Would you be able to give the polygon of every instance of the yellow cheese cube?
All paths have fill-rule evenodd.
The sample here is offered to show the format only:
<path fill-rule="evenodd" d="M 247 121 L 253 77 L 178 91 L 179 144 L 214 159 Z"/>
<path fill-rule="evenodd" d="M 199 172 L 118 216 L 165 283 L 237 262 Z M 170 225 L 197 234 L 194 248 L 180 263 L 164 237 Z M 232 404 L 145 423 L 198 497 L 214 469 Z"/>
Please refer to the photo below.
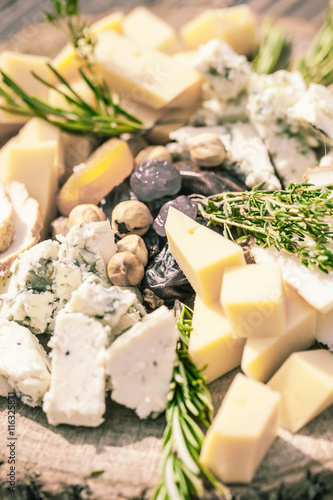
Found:
<path fill-rule="evenodd" d="M 194 106 L 200 99 L 202 78 L 196 70 L 178 63 L 170 56 L 155 50 L 138 47 L 138 44 L 112 31 L 99 34 L 95 51 L 95 55 L 99 71 L 109 86 L 127 98 L 156 109 L 166 106 L 178 107 L 187 107 Z"/>
<path fill-rule="evenodd" d="M 234 379 L 211 426 L 208 431 L 202 447 L 200 458 L 203 465 L 209 468 L 218 478 L 227 483 L 247 483 L 251 481 L 257 468 L 277 434 L 278 414 L 280 399 L 280 395 L 259 382 L 248 378 L 239 373 Z"/>
<path fill-rule="evenodd" d="M 173 55 L 173 58 L 177 61 L 191 66 L 198 57 L 198 50 L 188 50 L 186 51 L 182 51 L 177 53 Z"/>
<path fill-rule="evenodd" d="M 211 382 L 240 365 L 243 350 L 245 341 L 242 339 L 235 339 L 232 334 L 230 325 L 223 314 L 221 305 L 217 303 L 205 305 L 197 295 L 195 301 L 192 324 L 193 328 L 190 338 L 189 345 L 189 353 L 192 359 L 199 368 L 206 366 L 202 373 L 207 378 L 207 383 Z"/>
<path fill-rule="evenodd" d="M 280 424 L 292 432 L 296 432 L 333 403 L 333 354 L 329 351 L 320 349 L 302 352 L 293 353 L 281 367 L 267 384 L 270 388 L 281 393 L 281 413 Z"/>
<path fill-rule="evenodd" d="M 184 41 L 189 48 L 194 49 L 214 38 L 220 39 L 226 42 L 239 54 L 252 55 L 258 47 L 258 38 L 256 30 L 256 19 L 252 10 L 247 4 L 221 9 L 211 9 L 204 12 L 183 26 L 180 33 Z"/>
<path fill-rule="evenodd" d="M 241 338 L 256 337 L 279 336 L 286 333 L 286 318 L 285 295 L 284 287 L 281 270 L 279 264 L 262 264 L 260 265 L 253 264 L 245 266 L 227 269 L 224 275 L 221 292 L 221 303 L 227 318 L 230 322 L 234 335 Z"/>
<path fill-rule="evenodd" d="M 232 266 L 245 264 L 244 254 L 241 247 L 212 230 L 198 223 L 174 208 L 170 206 L 165 227 L 171 253 L 186 276 L 197 294 L 207 304 L 219 301 L 219 299 L 223 275 L 227 267 Z"/>
<path fill-rule="evenodd" d="M 92 107 L 96 108 L 96 102 L 95 95 L 90 88 L 85 82 L 84 80 L 79 80 L 81 81 L 73 82 L 71 86 L 76 93 L 88 104 Z M 73 109 L 69 104 L 65 97 L 55 90 L 50 88 L 48 99 L 48 103 L 53 107 L 69 110 Z M 72 97 L 74 96 L 72 94 L 64 84 L 60 84 L 55 87 L 62 92 Z"/>
<path fill-rule="evenodd" d="M 57 152 L 57 145 L 55 141 L 46 141 L 38 143 L 26 144 L 22 144 L 14 140 L 9 143 L 1 150 L 0 159 L 0 181 L 4 184 L 15 180 L 24 183 L 30 196 L 38 201 L 43 219 L 45 229 L 54 217 L 55 211 L 55 197 L 58 186 L 58 174 L 56 162 Z"/>
<path fill-rule="evenodd" d="M 254 337 L 247 339 L 244 350 L 241 365 L 243 372 L 250 377 L 265 382 L 269 379 L 288 357 L 292 353 L 310 348 L 314 344 L 316 335 L 316 323 L 317 311 L 287 287 L 286 292 L 286 312 L 287 316 L 286 325 L 286 334 L 278 337 Z"/>
<path fill-rule="evenodd" d="M 131 11 L 124 19 L 122 24 L 123 28 L 123 34 L 138 44 L 148 48 L 159 50 L 168 54 L 173 54 L 179 50 L 179 44 L 175 30 L 172 26 L 143 6 L 139 6 Z"/>
<path fill-rule="evenodd" d="M 81 77 L 78 70 L 80 65 L 72 44 L 66 44 L 65 46 L 53 60 L 52 65 L 64 78 L 70 81 L 73 81 Z M 122 20 L 125 15 L 121 12 L 116 12 L 104 17 L 91 25 L 91 33 L 95 36 L 105 31 L 114 30 L 120 33 L 122 32 Z M 52 75 L 52 83 L 59 83 L 56 77 Z"/>

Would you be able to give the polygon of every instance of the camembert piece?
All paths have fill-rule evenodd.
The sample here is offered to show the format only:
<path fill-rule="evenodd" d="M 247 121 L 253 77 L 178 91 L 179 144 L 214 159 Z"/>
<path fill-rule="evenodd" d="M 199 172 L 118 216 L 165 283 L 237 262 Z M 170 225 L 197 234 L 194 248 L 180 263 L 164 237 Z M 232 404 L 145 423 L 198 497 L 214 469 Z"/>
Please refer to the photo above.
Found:
<path fill-rule="evenodd" d="M 243 251 L 239 246 L 217 233 L 206 227 L 201 225 L 184 214 L 170 206 L 165 227 L 171 253 L 197 293 L 204 303 L 209 304 L 219 301 L 221 287 L 223 274 L 226 268 L 230 266 L 244 265 L 245 261 Z"/>
<path fill-rule="evenodd" d="M 232 383 L 212 424 L 208 431 L 202 447 L 200 458 L 203 465 L 207 467 L 218 477 L 223 481 L 229 483 L 247 483 L 251 481 L 257 468 L 277 434 L 279 403 L 280 405 L 280 395 L 261 383 L 247 378 L 243 374 L 238 374 Z"/>
<path fill-rule="evenodd" d="M 169 24 L 149 10 L 143 6 L 139 6 L 131 11 L 123 20 L 122 26 L 124 35 L 132 40 L 139 45 L 164 52 L 168 54 L 173 54 L 179 50 L 179 45 L 175 29 Z"/>
<path fill-rule="evenodd" d="M 227 318 L 230 322 L 234 335 L 239 338 L 260 337 L 272 337 L 284 335 L 286 332 L 286 318 L 285 293 L 281 270 L 278 264 L 257 265 L 253 264 L 249 265 L 227 269 L 224 275 L 221 292 L 221 303 Z"/>
<path fill-rule="evenodd" d="M 286 326 L 286 334 L 278 337 L 264 338 L 255 337 L 247 339 L 244 350 L 242 359 L 241 368 L 246 375 L 257 380 L 265 382 L 270 378 L 288 357 L 292 352 L 308 349 L 314 344 L 316 335 L 316 322 L 317 312 L 297 295 L 287 287 L 286 292 L 286 311 L 287 315 Z"/>
<path fill-rule="evenodd" d="M 292 432 L 296 432 L 327 408 L 333 403 L 333 353 L 322 349 L 300 352 L 292 354 L 267 384 L 272 389 L 281 393 L 281 413 L 280 424 Z"/>
<path fill-rule="evenodd" d="M 50 388 L 44 398 L 43 408 L 51 425 L 66 424 L 95 427 L 102 423 L 105 410 L 105 371 L 106 349 L 110 332 L 108 327 L 103 327 L 99 322 L 80 313 L 70 313 L 62 312 L 57 315 L 54 334 L 49 344 L 52 348 L 51 357 L 51 379 Z"/>
<path fill-rule="evenodd" d="M 111 88 L 130 99 L 153 108 L 158 109 L 167 106 L 184 108 L 194 106 L 200 99 L 202 78 L 194 69 L 179 63 L 169 56 L 158 51 L 140 47 L 134 42 L 112 31 L 102 33 L 98 37 L 98 42 L 95 49 L 95 54 L 98 70 L 102 75 Z"/>
<path fill-rule="evenodd" d="M 258 39 L 256 31 L 256 20 L 253 12 L 247 4 L 222 9 L 211 9 L 204 12 L 193 19 L 184 25 L 181 30 L 181 35 L 186 44 L 190 49 L 194 49 L 214 38 L 220 39 L 226 42 L 239 54 L 250 55 L 254 53 L 258 45 Z"/>
<path fill-rule="evenodd" d="M 202 373 L 207 379 L 207 383 L 211 382 L 240 365 L 245 341 L 242 339 L 235 339 L 232 334 L 231 327 L 229 323 L 224 316 L 221 305 L 216 303 L 206 306 L 197 295 L 195 301 L 192 324 L 193 330 L 191 333 L 189 344 L 189 353 L 192 359 L 199 368 L 206 366 Z"/>
<path fill-rule="evenodd" d="M 165 409 L 173 371 L 173 367 L 176 357 L 175 351 L 178 334 L 174 318 L 173 312 L 168 310 L 165 306 L 161 306 L 152 313 L 144 317 L 142 321 L 137 323 L 115 340 L 108 350 L 107 355 L 107 373 L 111 378 L 112 389 L 111 399 L 134 410 L 140 418 L 146 418 L 150 415 L 158 414 Z"/>
<path fill-rule="evenodd" d="M 49 386 L 50 378 L 50 363 L 44 350 L 40 345 L 36 337 L 26 328 L 12 321 L 0 319 L 0 376 L 4 384 L 6 380 L 8 386 L 21 398 L 24 403 L 33 407 L 41 404 L 43 397 Z M 1 390 L 0 395 L 6 396 Z"/>

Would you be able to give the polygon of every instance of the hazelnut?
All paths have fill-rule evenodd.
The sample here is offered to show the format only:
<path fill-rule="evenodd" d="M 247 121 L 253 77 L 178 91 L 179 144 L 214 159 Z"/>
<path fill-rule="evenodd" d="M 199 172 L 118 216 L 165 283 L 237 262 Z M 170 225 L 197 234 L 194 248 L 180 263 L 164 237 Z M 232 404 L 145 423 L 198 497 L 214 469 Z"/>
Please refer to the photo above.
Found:
<path fill-rule="evenodd" d="M 155 309 L 163 305 L 164 304 L 164 300 L 157 296 L 154 292 L 149 289 L 145 289 L 143 293 L 143 300 L 148 303 L 151 309 Z"/>
<path fill-rule="evenodd" d="M 70 229 L 68 217 L 66 217 L 60 216 L 52 221 L 51 223 L 52 231 L 52 238 L 55 239 L 57 235 L 67 236 L 68 233 Z"/>
<path fill-rule="evenodd" d="M 218 135 L 213 133 L 203 133 L 193 137 L 189 145 L 189 149 L 192 162 L 193 161 L 198 165 L 204 167 L 214 167 L 220 165 L 224 160 L 226 156 L 226 151 L 224 145 L 222 141 Z"/>
<path fill-rule="evenodd" d="M 128 251 L 123 252 L 117 252 L 110 260 L 108 264 L 108 275 L 112 284 L 118 286 L 134 286 L 138 284 L 142 279 L 144 275 L 144 268 L 142 264 L 134 254 Z"/>
<path fill-rule="evenodd" d="M 135 163 L 135 169 L 142 163 L 147 161 L 156 159 L 156 160 L 172 162 L 172 159 L 170 154 L 164 146 L 148 146 L 139 152 L 134 161 Z"/>
<path fill-rule="evenodd" d="M 131 234 L 126 236 L 117 243 L 118 252 L 125 252 L 127 251 L 133 253 L 142 264 L 146 267 L 148 260 L 148 252 L 145 244 L 143 240 L 139 235 L 135 234 Z"/>
<path fill-rule="evenodd" d="M 69 227 L 72 227 L 77 224 L 94 222 L 105 221 L 106 217 L 103 211 L 97 206 L 93 204 L 81 204 L 74 207 L 69 214 Z"/>
<path fill-rule="evenodd" d="M 129 234 L 136 234 L 140 236 L 144 235 L 148 230 L 153 221 L 153 218 L 147 206 L 142 202 L 134 200 L 127 200 L 116 205 L 112 212 L 111 223 L 112 229 L 116 231 L 118 236 L 121 238 Z"/>

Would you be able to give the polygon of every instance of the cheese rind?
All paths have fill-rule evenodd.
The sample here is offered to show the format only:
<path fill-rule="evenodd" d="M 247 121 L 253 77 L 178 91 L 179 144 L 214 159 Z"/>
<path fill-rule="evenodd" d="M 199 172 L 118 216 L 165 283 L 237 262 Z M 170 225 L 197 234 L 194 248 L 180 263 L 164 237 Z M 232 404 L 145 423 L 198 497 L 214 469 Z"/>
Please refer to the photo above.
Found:
<path fill-rule="evenodd" d="M 47 416 L 48 422 L 52 425 L 65 424 L 96 427 L 102 423 L 105 410 L 105 373 L 106 347 L 109 336 L 109 328 L 102 326 L 99 322 L 80 313 L 72 313 L 60 312 L 56 318 L 55 331 L 50 343 L 52 348 L 51 357 L 51 379 L 50 388 L 44 398 L 43 409 Z"/>
<path fill-rule="evenodd" d="M 165 409 L 173 371 L 173 367 L 176 357 L 175 351 L 178 334 L 173 313 L 163 305 L 152 313 L 145 316 L 142 321 L 137 323 L 115 340 L 108 350 L 107 355 L 107 373 L 111 378 L 112 389 L 111 399 L 134 410 L 141 419 L 161 412 Z"/>
<path fill-rule="evenodd" d="M 282 274 L 278 264 L 265 264 L 261 265 L 251 264 L 250 265 L 226 269 L 223 278 L 220 301 L 227 318 L 230 322 L 234 335 L 241 338 L 258 337 L 271 337 L 284 335 L 286 331 L 286 320 L 285 297 L 284 285 L 282 279 Z"/>
<path fill-rule="evenodd" d="M 245 341 L 242 339 L 235 339 L 232 334 L 231 327 L 224 315 L 220 303 L 211 304 L 207 306 L 202 301 L 198 295 L 195 300 L 192 323 L 193 329 L 190 336 L 189 347 L 189 354 L 191 358 L 198 367 L 202 368 L 207 365 L 202 372 L 206 379 L 207 383 L 211 382 L 240 365 Z"/>
<path fill-rule="evenodd" d="M 281 393 L 281 411 L 280 424 L 292 432 L 296 432 L 327 408 L 333 403 L 333 353 L 322 349 L 293 353 L 270 380 L 267 384 L 268 387 Z"/>
<path fill-rule="evenodd" d="M 222 279 L 225 269 L 230 266 L 241 265 L 245 264 L 245 259 L 241 247 L 208 228 L 199 224 L 186 215 L 172 207 L 170 207 L 165 227 L 171 253 L 201 299 L 207 304 L 219 301 Z"/>
<path fill-rule="evenodd" d="M 255 337 L 247 339 L 244 349 L 241 365 L 242 371 L 249 377 L 265 382 L 270 378 L 288 357 L 292 352 L 308 349 L 314 344 L 316 335 L 316 324 L 317 312 L 309 305 L 291 290 L 287 287 L 286 292 L 286 311 L 287 315 L 286 324 L 286 334 L 278 337 L 264 338 Z"/>
<path fill-rule="evenodd" d="M 223 481 L 229 483 L 247 483 L 251 481 L 257 468 L 277 434 L 278 414 L 280 399 L 280 395 L 261 383 L 247 378 L 239 372 L 232 383 L 213 422 L 207 432 L 201 451 L 200 458 L 203 465 L 207 467 L 218 477 Z"/>

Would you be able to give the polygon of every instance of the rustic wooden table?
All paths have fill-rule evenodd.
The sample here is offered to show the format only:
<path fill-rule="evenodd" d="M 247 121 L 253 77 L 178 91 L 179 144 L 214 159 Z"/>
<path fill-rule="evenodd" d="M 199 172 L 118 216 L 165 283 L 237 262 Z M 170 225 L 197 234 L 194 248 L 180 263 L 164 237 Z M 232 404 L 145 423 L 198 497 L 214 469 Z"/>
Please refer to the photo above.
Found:
<path fill-rule="evenodd" d="M 108 401 L 105 424 L 95 429 L 76 428 L 64 425 L 59 427 L 49 426 L 45 416 L 40 408 L 31 409 L 17 401 L 17 487 L 15 495 L 6 490 L 8 468 L 6 447 L 8 430 L 7 403 L 2 397 L 0 403 L 0 500 L 119 500 L 145 500 L 149 499 L 159 479 L 158 465 L 160 456 L 161 438 L 165 423 L 163 415 L 155 421 L 150 420 L 140 421 L 133 412 Z M 258 470 L 254 480 L 249 486 L 237 486 L 232 488 L 233 500 L 293 500 L 298 499 L 333 500 L 333 406 L 295 435 L 282 430 Z M 15 50 L 54 55 L 65 42 L 56 29 L 40 23 L 43 19 L 42 12 L 50 6 L 50 0 L 0 0 L 0 46 Z M 294 42 L 301 47 L 305 46 L 323 19 L 329 0 L 249 0 L 249 4 L 259 13 L 285 17 L 284 23 L 289 35 L 294 35 Z M 241 2 L 217 0 L 208 3 L 203 0 L 147 0 L 145 3 L 157 13 L 177 26 L 209 5 L 216 6 L 232 5 Z M 139 0 L 80 0 L 85 13 L 99 16 L 112 9 L 128 9 L 144 2 Z M 218 407 L 236 371 L 211 384 L 214 406 Z M 103 468 L 104 473 L 94 478 L 89 477 L 90 471 Z M 207 492 L 205 500 L 216 498 L 214 494 Z"/>

